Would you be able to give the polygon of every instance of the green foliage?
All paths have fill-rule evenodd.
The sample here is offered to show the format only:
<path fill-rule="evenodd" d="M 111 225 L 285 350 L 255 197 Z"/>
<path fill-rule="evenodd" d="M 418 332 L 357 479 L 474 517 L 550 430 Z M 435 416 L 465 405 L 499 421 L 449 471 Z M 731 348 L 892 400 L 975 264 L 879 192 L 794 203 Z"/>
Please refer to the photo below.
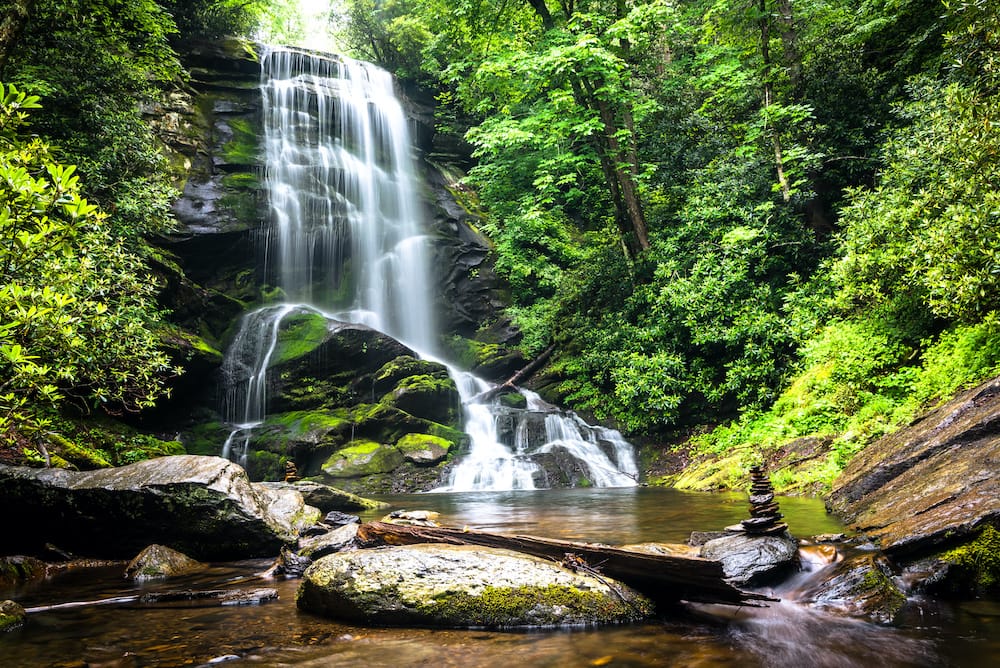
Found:
<path fill-rule="evenodd" d="M 84 195 L 106 212 L 115 236 L 132 239 L 134 245 L 142 234 L 167 230 L 174 224 L 169 204 L 175 195 L 163 155 L 141 110 L 181 77 L 180 64 L 168 41 L 178 32 L 171 15 L 153 0 L 88 0 L 72 3 L 38 0 L 24 25 L 17 49 L 11 51 L 0 77 L 45 97 L 45 108 L 33 116 L 33 128 L 54 147 L 60 163 L 76 165 L 82 179 Z"/>
<path fill-rule="evenodd" d="M 0 329 L 0 434 L 10 437 L 12 430 L 31 432 L 44 428 L 46 420 L 33 407 L 75 399 L 84 409 L 99 406 L 113 410 L 131 410 L 150 406 L 163 391 L 164 378 L 171 371 L 165 354 L 160 351 L 154 328 L 159 317 L 154 301 L 156 289 L 141 260 L 108 233 L 107 216 L 81 196 L 81 187 L 73 166 L 64 166 L 53 160 L 45 142 L 22 134 L 27 110 L 38 108 L 37 98 L 0 84 L 0 240 L 0 312 L 5 313 Z"/>
<path fill-rule="evenodd" d="M 172 16 L 180 33 L 186 38 L 200 38 L 215 39 L 229 36 L 252 38 L 266 16 L 275 24 L 291 18 L 293 8 L 288 0 L 158 0 L 158 4 L 165 8 Z"/>

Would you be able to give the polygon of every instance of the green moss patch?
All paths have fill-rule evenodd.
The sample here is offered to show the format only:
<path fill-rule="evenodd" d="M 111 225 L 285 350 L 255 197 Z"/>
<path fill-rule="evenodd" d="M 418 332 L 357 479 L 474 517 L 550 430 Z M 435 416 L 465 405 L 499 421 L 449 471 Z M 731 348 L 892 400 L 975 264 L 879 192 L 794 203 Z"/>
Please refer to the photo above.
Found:
<path fill-rule="evenodd" d="M 547 586 L 523 586 L 515 588 L 486 587 L 477 595 L 456 592 L 443 595 L 422 606 L 421 613 L 431 619 L 448 624 L 458 623 L 474 627 L 505 628 L 523 626 L 595 625 L 634 621 L 652 614 L 652 607 L 646 600 L 638 599 L 627 602 L 617 597 L 567 586 L 551 585 Z"/>
<path fill-rule="evenodd" d="M 969 579 L 974 589 L 978 592 L 985 593 L 1000 590 L 1000 531 L 990 525 L 986 525 L 975 539 L 961 546 L 948 551 L 940 555 L 940 560 L 957 565 Z"/>
<path fill-rule="evenodd" d="M 322 467 L 324 473 L 335 478 L 350 478 L 381 474 L 391 472 L 404 463 L 404 456 L 396 447 L 371 441 L 352 441 L 350 445 L 332 455 Z"/>
<path fill-rule="evenodd" d="M 453 446 L 452 442 L 440 437 L 432 435 L 411 433 L 404 436 L 396 443 L 396 447 L 402 452 L 405 460 L 420 465 L 432 465 L 440 462 L 446 458 Z"/>
<path fill-rule="evenodd" d="M 316 313 L 296 312 L 286 316 L 280 325 L 277 344 L 270 361 L 272 367 L 306 356 L 318 348 L 329 337 L 328 322 L 324 316 Z"/>

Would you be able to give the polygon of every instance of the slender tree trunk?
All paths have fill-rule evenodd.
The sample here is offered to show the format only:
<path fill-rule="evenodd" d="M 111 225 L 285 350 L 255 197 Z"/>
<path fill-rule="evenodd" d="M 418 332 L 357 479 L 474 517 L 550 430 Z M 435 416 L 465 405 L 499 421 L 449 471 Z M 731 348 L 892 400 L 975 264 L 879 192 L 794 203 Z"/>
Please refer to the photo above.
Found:
<path fill-rule="evenodd" d="M 765 111 L 773 104 L 773 96 L 772 67 L 769 50 L 770 30 L 770 17 L 767 11 L 767 0 L 759 0 L 761 43 L 761 50 L 763 65 L 763 88 L 764 96 L 763 107 Z M 790 199 L 790 185 L 783 167 L 783 154 L 779 135 L 776 129 L 768 122 L 766 129 L 771 138 L 775 159 L 777 176 L 783 200 L 787 203 Z"/>
<path fill-rule="evenodd" d="M 647 224 L 637 187 L 638 157 L 633 141 L 623 147 L 617 137 L 619 119 L 609 103 L 597 96 L 595 86 L 582 77 L 569 76 L 577 103 L 598 113 L 604 127 L 592 140 L 597 150 L 601 167 L 615 207 L 615 219 L 627 258 L 631 260 L 650 247 Z M 547 30 L 554 27 L 554 20 L 544 0 L 528 0 L 529 5 L 533 8 Z M 627 105 L 622 105 L 621 116 L 626 128 L 634 135 L 632 117 Z M 575 5 L 572 0 L 561 0 L 560 6 L 568 19 L 572 14 Z M 626 9 L 625 3 L 619 0 L 616 5 L 619 16 L 623 16 Z"/>
<path fill-rule="evenodd" d="M 802 64 L 797 42 L 798 38 L 793 15 L 792 0 L 776 0 L 776 4 L 778 16 L 778 24 L 783 45 L 784 57 L 793 99 L 798 100 L 801 94 L 801 80 Z"/>
<path fill-rule="evenodd" d="M 27 22 L 34 4 L 34 0 L 13 0 L 0 20 L 0 78 L 3 78 L 5 74 L 4 70 L 11 51 L 17 41 Z"/>

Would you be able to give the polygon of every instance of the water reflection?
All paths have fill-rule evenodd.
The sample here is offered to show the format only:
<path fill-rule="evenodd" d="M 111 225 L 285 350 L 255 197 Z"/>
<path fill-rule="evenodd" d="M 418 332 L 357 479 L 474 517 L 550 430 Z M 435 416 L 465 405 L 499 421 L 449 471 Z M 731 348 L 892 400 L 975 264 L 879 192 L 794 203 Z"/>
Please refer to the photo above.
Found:
<path fill-rule="evenodd" d="M 434 510 L 442 514 L 441 523 L 507 534 L 532 534 L 565 539 L 621 544 L 644 542 L 685 542 L 692 531 L 720 530 L 748 516 L 747 495 L 738 493 L 691 493 L 662 488 L 632 487 L 628 488 L 598 489 L 581 488 L 507 492 L 472 492 L 378 497 L 397 508 Z M 820 500 L 805 498 L 778 498 L 785 520 L 794 534 L 804 536 L 843 531 L 842 526 L 831 516 L 827 515 Z M 369 513 L 370 518 L 377 518 L 381 513 Z"/>
<path fill-rule="evenodd" d="M 672 612 L 651 623 L 601 629 L 518 633 L 449 630 L 364 628 L 337 623 L 298 611 L 293 602 L 298 581 L 264 580 L 257 576 L 270 565 L 266 560 L 214 565 L 208 571 L 165 582 L 127 583 L 122 578 L 123 567 L 66 572 L 48 581 L 0 593 L 0 598 L 14 598 L 26 607 L 133 595 L 146 591 L 193 589 L 275 587 L 280 600 L 259 606 L 151 605 L 135 604 L 79 607 L 32 614 L 23 630 L 0 635 L 0 666 L 158 666 L 209 665 L 406 667 L 417 666 L 508 668 L 512 661 L 531 667 L 601 666 L 840 667 L 976 666 L 993 664 L 1000 655 L 1000 606 L 984 602 L 952 606 L 916 602 L 899 629 L 881 627 L 786 603 L 763 609 L 700 606 Z M 438 510 L 448 523 L 508 533 L 523 533 L 615 543 L 654 541 L 682 542 L 690 531 L 719 529 L 746 516 L 746 496 L 687 494 L 667 490 L 642 489 L 556 490 L 524 493 L 440 494 L 389 498 L 399 508 Z M 781 502 L 794 534 L 807 535 L 840 530 L 817 501 Z"/>

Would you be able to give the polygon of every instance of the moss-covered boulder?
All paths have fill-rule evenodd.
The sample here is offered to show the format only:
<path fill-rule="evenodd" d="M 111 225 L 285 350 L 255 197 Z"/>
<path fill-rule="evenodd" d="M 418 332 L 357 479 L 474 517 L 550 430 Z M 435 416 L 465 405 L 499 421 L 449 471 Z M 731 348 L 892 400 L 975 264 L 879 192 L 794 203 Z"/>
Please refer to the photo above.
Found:
<path fill-rule="evenodd" d="M 406 461 L 419 465 L 434 465 L 444 460 L 454 445 L 451 441 L 440 437 L 428 434 L 407 434 L 397 441 L 396 446 Z"/>
<path fill-rule="evenodd" d="M 502 628 L 572 627 L 635 622 L 652 614 L 652 603 L 620 583 L 571 571 L 552 562 L 510 551 L 477 547 L 429 544 L 339 553 L 321 558 L 307 569 L 297 594 L 297 604 L 301 609 L 352 623 L 412 626 Z"/>
<path fill-rule="evenodd" d="M 20 555 L 0 557 L 0 587 L 7 588 L 23 582 L 28 582 L 44 578 L 46 574 L 46 564 L 37 558 Z"/>
<path fill-rule="evenodd" d="M 414 357 L 415 353 L 398 341 L 369 327 L 330 320 L 321 314 L 299 309 L 284 317 L 279 327 L 277 343 L 271 357 L 268 374 L 271 381 L 268 410 L 274 412 L 348 406 L 363 401 L 372 403 L 371 382 L 362 380 L 373 377 L 386 363 L 399 357 Z"/>
<path fill-rule="evenodd" d="M 150 580 L 180 576 L 204 570 L 207 566 L 178 551 L 164 545 L 154 544 L 145 548 L 126 566 L 125 573 L 126 579 L 140 582 Z"/>
<path fill-rule="evenodd" d="M 333 478 L 354 478 L 392 472 L 404 462 L 403 454 L 395 446 L 383 444 L 371 441 L 354 441 L 345 448 L 338 451 L 327 460 L 322 469 L 325 474 Z"/>

